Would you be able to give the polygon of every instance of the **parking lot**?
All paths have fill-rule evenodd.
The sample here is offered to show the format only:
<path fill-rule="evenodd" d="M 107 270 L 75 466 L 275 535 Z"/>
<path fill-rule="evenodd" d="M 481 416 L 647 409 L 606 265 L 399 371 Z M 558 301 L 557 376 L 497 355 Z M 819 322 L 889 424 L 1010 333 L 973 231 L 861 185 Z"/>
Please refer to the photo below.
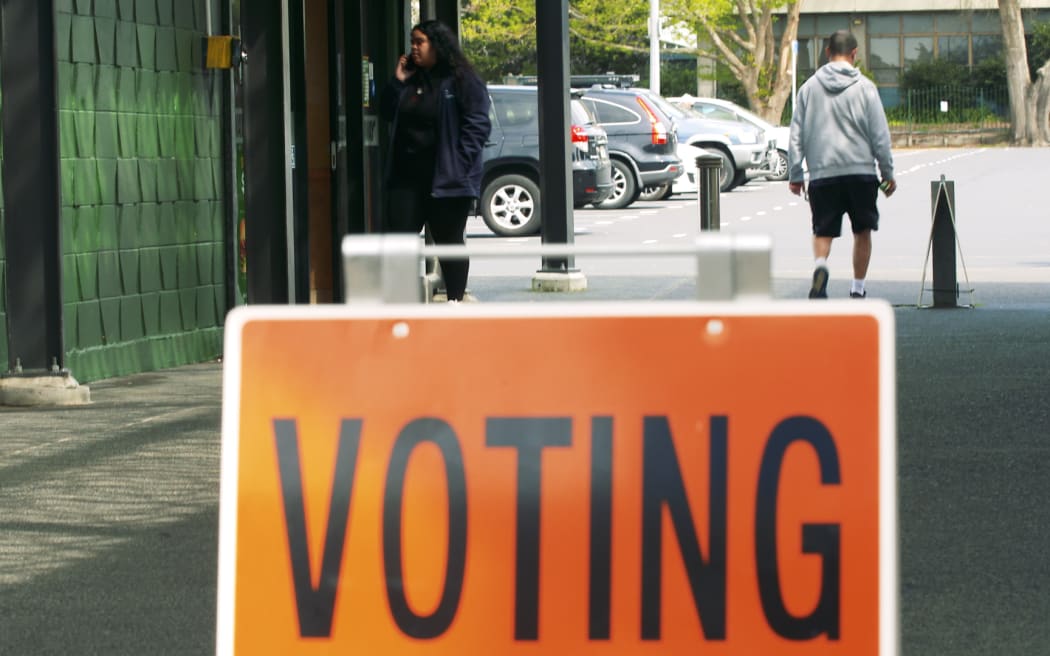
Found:
<path fill-rule="evenodd" d="M 901 193 L 883 204 L 884 222 L 876 243 L 870 289 L 896 306 L 902 645 L 904 654 L 967 656 L 1040 654 L 1050 642 L 1050 563 L 1044 551 L 1050 540 L 1050 517 L 1045 505 L 1050 483 L 1042 467 L 1049 453 L 1050 414 L 1043 391 L 1050 376 L 1050 251 L 1045 204 L 1036 199 L 1048 150 L 973 150 L 901 152 Z M 214 651 L 222 363 L 212 363 L 93 383 L 94 405 L 68 409 L 1 409 L 0 502 L 4 530 L 0 534 L 0 654 L 205 654 Z M 591 287 L 578 295 L 540 295 L 527 290 L 538 262 L 524 258 L 505 262 L 479 258 L 473 265 L 471 287 L 483 302 L 563 302 L 567 300 L 685 299 L 693 297 L 695 281 L 689 263 L 668 263 L 655 258 L 580 261 Z M 722 199 L 725 231 L 768 231 L 774 235 L 774 296 L 802 298 L 808 285 L 807 211 L 782 183 L 752 183 Z M 929 226 L 929 182 L 943 174 L 956 180 L 960 236 L 978 308 L 962 310 L 915 309 Z M 576 211 L 577 242 L 647 244 L 687 239 L 696 233 L 694 200 L 676 199 L 610 212 L 587 209 Z M 840 242 L 832 256 L 833 293 L 841 291 L 849 250 Z M 480 242 L 525 243 L 495 238 L 472 222 L 471 239 Z M 483 354 L 498 367 L 499 352 Z"/>

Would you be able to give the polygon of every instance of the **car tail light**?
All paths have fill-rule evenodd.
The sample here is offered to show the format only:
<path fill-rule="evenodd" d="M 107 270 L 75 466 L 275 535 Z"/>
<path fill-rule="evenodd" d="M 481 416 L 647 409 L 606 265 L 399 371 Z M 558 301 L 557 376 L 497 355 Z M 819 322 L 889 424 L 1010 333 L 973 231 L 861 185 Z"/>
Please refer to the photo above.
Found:
<path fill-rule="evenodd" d="M 571 134 L 571 143 L 586 153 L 589 149 L 589 139 L 583 127 L 579 125 L 572 125 L 570 130 Z"/>
<path fill-rule="evenodd" d="M 659 120 L 657 116 L 643 98 L 637 97 L 636 99 L 647 115 L 652 126 L 651 141 L 652 145 L 666 145 L 668 142 L 668 131 L 663 122 Z"/>

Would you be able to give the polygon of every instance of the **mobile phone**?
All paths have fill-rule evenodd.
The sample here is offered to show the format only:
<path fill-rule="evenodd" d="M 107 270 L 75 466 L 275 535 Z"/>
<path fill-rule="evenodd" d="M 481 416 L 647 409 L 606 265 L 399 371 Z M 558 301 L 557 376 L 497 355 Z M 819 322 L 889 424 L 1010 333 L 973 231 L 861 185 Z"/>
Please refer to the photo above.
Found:
<path fill-rule="evenodd" d="M 889 189 L 890 183 L 889 181 L 884 181 L 880 183 L 879 187 L 881 191 L 885 194 L 887 194 Z"/>
<path fill-rule="evenodd" d="M 406 61 L 404 67 L 404 71 L 411 72 L 415 70 L 415 65 L 412 56 L 411 49 L 406 54 Z"/>

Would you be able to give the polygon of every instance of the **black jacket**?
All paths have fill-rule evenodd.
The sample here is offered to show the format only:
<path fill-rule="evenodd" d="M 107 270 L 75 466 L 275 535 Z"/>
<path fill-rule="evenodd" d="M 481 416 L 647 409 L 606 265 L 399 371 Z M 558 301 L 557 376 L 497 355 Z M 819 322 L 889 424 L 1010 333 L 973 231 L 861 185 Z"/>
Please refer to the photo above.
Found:
<path fill-rule="evenodd" d="M 466 75 L 459 85 L 452 76 L 443 80 L 439 88 L 440 95 L 436 163 L 431 193 L 436 198 L 451 197 L 480 197 L 483 154 L 491 129 L 489 114 L 490 102 L 486 85 L 475 75 Z M 406 84 L 393 77 L 385 87 L 380 100 L 381 115 L 391 123 L 391 146 L 397 130 L 399 108 L 404 94 L 412 92 L 411 77 Z M 392 156 L 386 166 L 386 182 L 390 183 Z"/>

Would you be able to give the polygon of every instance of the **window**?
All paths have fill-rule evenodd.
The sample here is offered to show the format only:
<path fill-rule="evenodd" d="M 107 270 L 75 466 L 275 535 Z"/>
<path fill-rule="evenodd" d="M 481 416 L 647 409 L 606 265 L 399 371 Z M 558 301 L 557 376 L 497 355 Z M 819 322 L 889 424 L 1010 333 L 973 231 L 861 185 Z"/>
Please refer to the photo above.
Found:
<path fill-rule="evenodd" d="M 869 40 L 870 64 L 870 68 L 874 69 L 885 68 L 899 69 L 901 64 L 900 51 L 900 42 L 899 38 L 893 37 L 873 37 Z"/>
<path fill-rule="evenodd" d="M 868 18 L 867 26 L 869 34 L 901 34 L 900 21 L 898 16 L 873 15 Z"/>
<path fill-rule="evenodd" d="M 493 99 L 497 116 L 501 125 L 505 127 L 529 124 L 537 118 L 538 107 L 536 94 L 515 94 L 495 95 Z"/>
<path fill-rule="evenodd" d="M 972 29 L 974 33 L 1001 33 L 1001 28 L 1000 19 L 997 12 L 989 11 L 987 12 L 974 12 L 972 19 Z"/>
<path fill-rule="evenodd" d="M 807 39 L 799 39 L 798 48 L 797 63 L 799 71 L 813 72 L 817 66 L 815 53 L 821 52 L 821 40 L 816 38 L 811 38 Z"/>
<path fill-rule="evenodd" d="M 965 36 L 939 36 L 937 42 L 937 58 L 966 66 L 969 65 L 969 38 Z"/>
<path fill-rule="evenodd" d="M 715 105 L 703 103 L 695 103 L 694 108 L 706 118 L 732 121 L 736 121 L 740 120 L 735 113 L 728 109 Z"/>
<path fill-rule="evenodd" d="M 933 16 L 928 14 L 904 14 L 903 19 L 903 32 L 906 34 L 928 33 L 933 32 Z"/>
<path fill-rule="evenodd" d="M 837 30 L 850 30 L 850 25 L 848 15 L 817 15 L 817 34 L 825 39 Z"/>
<path fill-rule="evenodd" d="M 905 69 L 913 63 L 922 62 L 927 62 L 933 60 L 933 37 L 906 37 L 904 40 L 904 59 Z"/>
<path fill-rule="evenodd" d="M 641 118 L 638 114 L 614 104 L 602 101 L 584 98 L 583 102 L 589 105 L 601 124 L 634 124 L 640 122 Z"/>
<path fill-rule="evenodd" d="M 895 85 L 899 84 L 900 74 L 900 68 L 888 68 L 886 69 L 877 69 L 872 71 L 874 79 L 877 85 Z"/>
<path fill-rule="evenodd" d="M 973 45 L 973 60 L 975 64 L 982 62 L 988 59 L 995 58 L 1001 56 L 1003 48 L 1001 35 L 975 35 L 972 37 Z"/>
<path fill-rule="evenodd" d="M 1022 18 L 1026 34 L 1030 34 L 1033 30 L 1034 24 L 1040 22 L 1045 22 L 1050 21 L 1050 11 L 1033 9 L 1022 10 Z"/>
<path fill-rule="evenodd" d="M 952 12 L 948 13 L 938 14 L 936 18 L 936 24 L 937 32 L 942 33 L 966 33 L 970 31 L 969 19 L 967 14 L 962 12 Z"/>

